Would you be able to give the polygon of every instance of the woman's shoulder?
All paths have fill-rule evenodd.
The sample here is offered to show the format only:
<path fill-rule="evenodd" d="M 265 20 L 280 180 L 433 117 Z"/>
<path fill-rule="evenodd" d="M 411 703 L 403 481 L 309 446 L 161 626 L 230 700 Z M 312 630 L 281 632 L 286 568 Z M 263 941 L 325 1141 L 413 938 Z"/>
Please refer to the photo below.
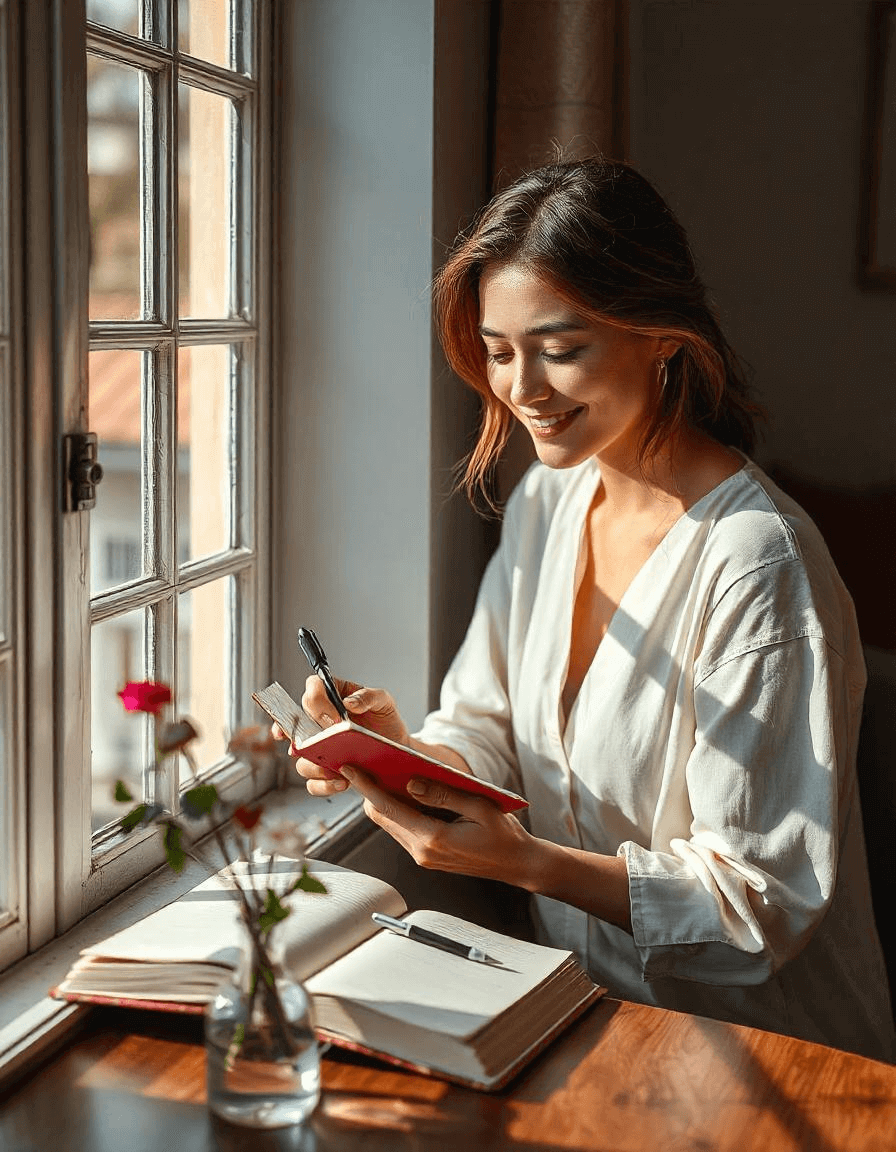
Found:
<path fill-rule="evenodd" d="M 780 562 L 795 562 L 826 567 L 833 565 L 821 534 L 807 513 L 783 491 L 753 461 L 745 460 L 744 466 L 690 509 L 688 515 L 708 522 L 707 544 L 721 551 L 730 550 L 732 561 L 746 570 Z"/>
<path fill-rule="evenodd" d="M 857 634 L 853 605 L 818 528 L 804 510 L 782 490 L 755 464 L 746 460 L 744 467 L 690 511 L 704 520 L 703 560 L 713 572 L 713 607 L 728 605 L 729 628 L 736 617 L 769 641 L 799 635 L 817 635 L 845 655 L 854 651 Z"/>

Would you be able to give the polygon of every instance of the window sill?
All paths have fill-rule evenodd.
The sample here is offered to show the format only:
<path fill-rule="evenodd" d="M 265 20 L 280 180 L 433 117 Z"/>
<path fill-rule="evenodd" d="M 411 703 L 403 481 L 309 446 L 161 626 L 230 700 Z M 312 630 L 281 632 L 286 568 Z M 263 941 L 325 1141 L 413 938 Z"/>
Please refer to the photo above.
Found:
<path fill-rule="evenodd" d="M 179 876 L 164 866 L 108 903 L 61 936 L 0 975 L 0 1085 L 18 1078 L 83 1022 L 90 1006 L 55 1000 L 47 992 L 64 978 L 81 950 L 134 923 L 184 894 L 207 877 L 210 872 L 191 860 Z M 312 797 L 295 787 L 266 794 L 265 800 L 268 813 L 278 811 L 300 821 L 306 829 L 309 856 L 335 863 L 370 834 L 370 826 L 363 814 L 362 803 L 356 793 L 345 793 L 327 798 Z"/>

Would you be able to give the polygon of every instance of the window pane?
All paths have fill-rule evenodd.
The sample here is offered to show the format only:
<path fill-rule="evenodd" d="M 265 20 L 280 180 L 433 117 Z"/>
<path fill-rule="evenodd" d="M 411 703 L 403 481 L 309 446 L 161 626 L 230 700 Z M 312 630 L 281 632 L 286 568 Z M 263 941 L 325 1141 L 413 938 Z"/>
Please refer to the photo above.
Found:
<path fill-rule="evenodd" d="M 127 713 L 117 695 L 127 682 L 147 679 L 145 609 L 138 609 L 93 625 L 91 635 L 91 734 L 92 756 L 92 827 L 94 831 L 120 818 L 128 809 L 113 800 L 116 780 L 122 780 L 136 799 L 144 798 L 143 775 L 146 764 L 147 720 L 143 713 Z"/>
<path fill-rule="evenodd" d="M 182 84 L 179 95 L 179 177 L 178 239 L 179 259 L 179 306 L 181 316 L 209 319 L 229 317 L 233 310 L 233 244 L 232 209 L 234 191 L 233 136 L 236 113 L 233 100 Z"/>
<path fill-rule="evenodd" d="M 7 348 L 0 339 L 0 490 L 9 494 L 0 522 L 0 647 L 10 639 L 12 600 L 12 571 L 9 533 L 13 522 L 13 498 L 11 445 L 9 439 L 11 423 L 11 399 L 9 394 Z"/>
<path fill-rule="evenodd" d="M 234 350 L 230 344 L 181 348 L 178 354 L 178 456 L 177 485 L 178 555 L 181 562 L 221 553 L 233 545 L 232 506 L 236 481 L 233 445 L 234 382 Z"/>
<path fill-rule="evenodd" d="M 141 74 L 137 69 L 88 56 L 87 68 L 89 208 L 90 212 L 90 288 L 89 315 L 92 320 L 141 318 L 141 291 L 141 194 L 140 185 L 139 110 Z"/>
<path fill-rule="evenodd" d="M 86 15 L 88 20 L 133 35 L 138 35 L 140 0 L 86 0 Z"/>
<path fill-rule="evenodd" d="M 89 425 L 98 435 L 98 458 L 104 470 L 103 482 L 97 489 L 96 506 L 91 514 L 91 594 L 95 594 L 139 578 L 144 574 L 141 466 L 141 352 L 128 350 L 92 351 L 89 358 Z"/>
<path fill-rule="evenodd" d="M 192 746 L 198 771 L 206 769 L 224 757 L 233 710 L 231 700 L 231 639 L 234 596 L 232 578 L 222 578 L 180 595 L 178 603 L 178 712 L 192 719 L 201 736 Z M 181 768 L 180 786 L 189 786 L 191 775 L 187 768 Z"/>
<path fill-rule="evenodd" d="M 0 652 L 0 866 L 0 922 L 11 904 L 11 894 L 9 886 L 12 879 L 10 846 L 13 842 L 13 805 L 14 799 L 12 749 L 12 688 L 9 662 L 4 660 Z"/>
<path fill-rule="evenodd" d="M 252 4 L 249 0 L 179 0 L 178 47 L 180 51 L 222 67 L 249 73 L 249 34 Z"/>

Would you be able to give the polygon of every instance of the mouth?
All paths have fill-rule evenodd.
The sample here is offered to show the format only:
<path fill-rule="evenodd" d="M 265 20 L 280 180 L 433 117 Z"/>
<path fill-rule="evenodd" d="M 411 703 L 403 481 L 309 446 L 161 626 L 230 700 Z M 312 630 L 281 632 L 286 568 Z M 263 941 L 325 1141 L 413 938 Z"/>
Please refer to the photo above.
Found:
<path fill-rule="evenodd" d="M 539 438 L 548 438 L 558 435 L 567 430 L 579 413 L 583 410 L 581 406 L 568 411 L 539 417 L 529 415 L 525 416 L 533 435 Z"/>

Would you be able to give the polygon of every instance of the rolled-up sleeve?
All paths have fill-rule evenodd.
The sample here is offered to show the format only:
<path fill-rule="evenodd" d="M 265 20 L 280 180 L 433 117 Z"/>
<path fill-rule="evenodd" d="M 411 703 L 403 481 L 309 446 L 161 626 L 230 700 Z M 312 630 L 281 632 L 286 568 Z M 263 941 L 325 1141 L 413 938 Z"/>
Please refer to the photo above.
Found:
<path fill-rule="evenodd" d="M 671 838 L 667 851 L 652 851 L 630 841 L 619 846 L 629 871 L 633 936 L 641 958 L 643 980 L 670 976 L 716 984 L 753 984 L 763 982 L 801 949 L 829 907 L 836 879 L 840 777 L 838 761 L 849 753 L 837 728 L 846 680 L 841 658 L 821 637 L 806 635 L 768 643 L 723 661 L 694 686 L 695 744 L 684 769 L 693 817 L 688 838 Z"/>

